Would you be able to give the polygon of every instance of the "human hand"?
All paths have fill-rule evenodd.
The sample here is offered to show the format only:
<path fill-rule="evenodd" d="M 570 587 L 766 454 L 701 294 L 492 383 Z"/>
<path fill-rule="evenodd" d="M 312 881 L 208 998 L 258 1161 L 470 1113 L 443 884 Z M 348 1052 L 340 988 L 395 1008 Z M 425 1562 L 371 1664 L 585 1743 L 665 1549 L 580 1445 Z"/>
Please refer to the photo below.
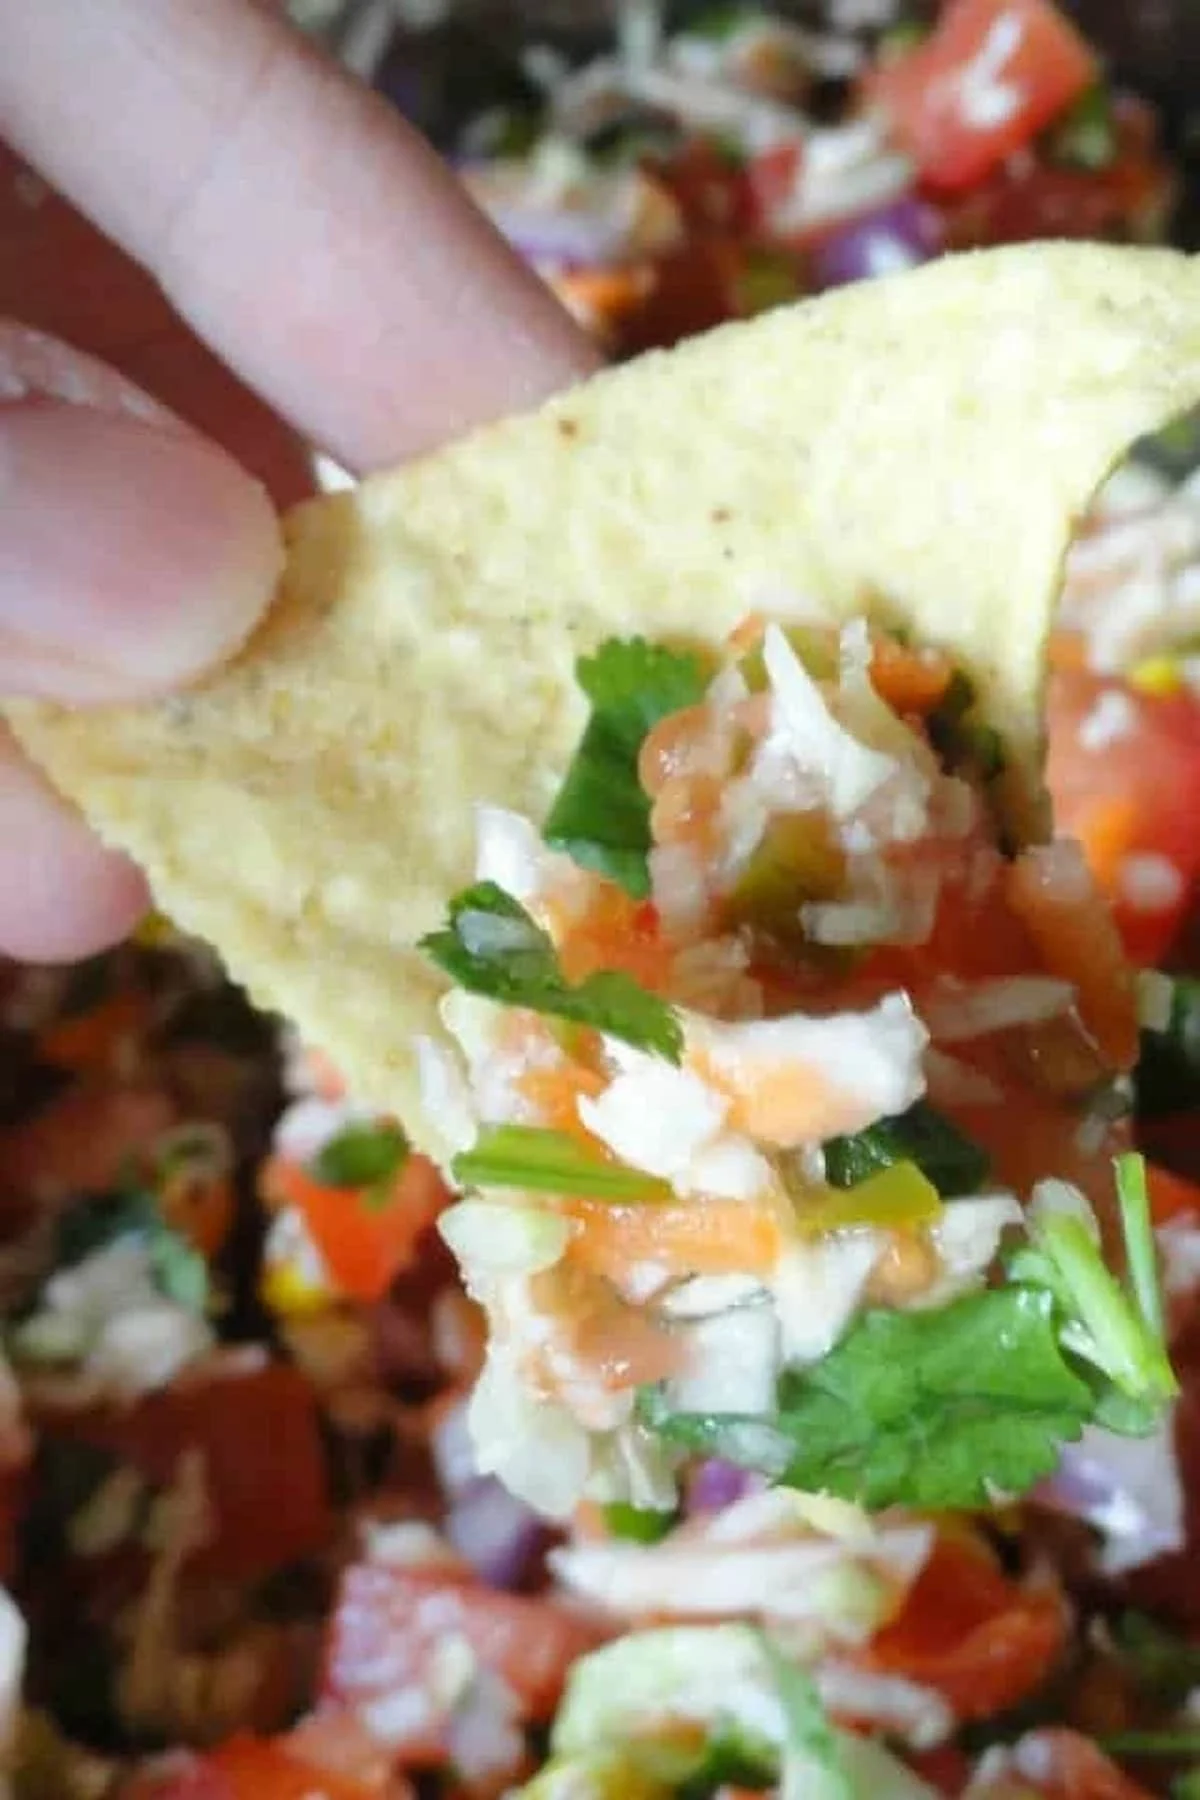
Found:
<path fill-rule="evenodd" d="M 0 691 L 87 704 L 163 691 L 193 678 L 238 647 L 268 602 L 281 557 L 273 506 L 295 500 L 307 486 L 306 439 L 357 473 L 403 459 L 488 418 L 531 404 L 590 369 L 595 352 L 462 195 L 452 176 L 388 108 L 323 61 L 266 8 L 244 0 L 37 0 L 0 0 L 0 126 L 16 153 L 76 203 L 77 213 L 0 150 Z M 0 741 L 0 951 L 34 961 L 82 956 L 123 934 L 148 902 L 140 873 L 123 858 L 106 852 L 6 739 Z"/>

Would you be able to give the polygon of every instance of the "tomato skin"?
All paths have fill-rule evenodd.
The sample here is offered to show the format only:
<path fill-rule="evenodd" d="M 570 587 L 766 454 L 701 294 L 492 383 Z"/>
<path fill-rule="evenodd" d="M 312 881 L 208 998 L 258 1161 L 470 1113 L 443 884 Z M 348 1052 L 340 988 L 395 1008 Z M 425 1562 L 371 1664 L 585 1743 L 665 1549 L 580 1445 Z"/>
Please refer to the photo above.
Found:
<path fill-rule="evenodd" d="M 973 187 L 1015 151 L 1025 145 L 1097 80 L 1097 64 L 1084 39 L 1049 0 L 951 0 L 931 37 L 908 54 L 886 63 L 868 77 L 865 94 L 890 117 L 895 138 L 917 163 L 925 184 L 933 191 L 952 195 Z M 986 91 L 970 76 L 982 70 Z"/>
<path fill-rule="evenodd" d="M 1200 1221 L 1200 1184 L 1154 1164 L 1147 1164 L 1147 1181 L 1152 1221 L 1157 1226 L 1172 1220 L 1190 1216 Z"/>
<path fill-rule="evenodd" d="M 940 1535 L 932 1553 L 897 1617 L 874 1638 L 864 1658 L 868 1666 L 908 1677 L 941 1693 L 961 1721 L 983 1718 L 1009 1708 L 1040 1684 L 1054 1663 L 1064 1641 L 1067 1618 L 1060 1598 L 1053 1591 L 1024 1589 L 1006 1578 L 985 1549 L 963 1537 Z"/>
<path fill-rule="evenodd" d="M 381 1800 L 382 1791 L 378 1784 L 368 1784 L 297 1758 L 284 1743 L 241 1734 L 206 1756 L 191 1759 L 177 1771 L 134 1789 L 139 1800 L 313 1800 L 319 1795 L 322 1800 Z"/>
<path fill-rule="evenodd" d="M 275 1569 L 322 1551 L 334 1530 L 314 1396 L 302 1376 L 289 1365 L 274 1362 L 264 1367 L 191 1375 L 124 1408 L 40 1408 L 32 1421 L 45 1435 L 59 1434 L 117 1454 L 159 1485 L 171 1482 L 184 1451 L 199 1448 L 204 1458 L 206 1485 L 215 1517 L 214 1539 L 189 1562 L 189 1573 L 239 1581 L 256 1579 Z"/>
<path fill-rule="evenodd" d="M 1197 798 L 1200 794 L 1200 703 L 1189 696 L 1151 697 L 1115 680 L 1102 679 L 1080 670 L 1058 669 L 1050 688 L 1048 779 L 1059 831 L 1080 841 L 1099 884 L 1112 906 L 1130 958 L 1141 967 L 1161 963 L 1182 927 L 1200 872 L 1200 833 L 1195 824 Z M 1177 899 L 1153 910 L 1132 906 L 1121 882 L 1126 857 L 1145 855 L 1163 858 L 1179 871 L 1181 882 Z M 1086 743 L 1085 722 L 1105 695 L 1116 695 L 1126 704 L 1130 727 L 1115 741 L 1093 750 Z"/>
<path fill-rule="evenodd" d="M 1046 845 L 1034 845 L 1024 849 L 1006 873 L 1006 890 L 1010 905 L 1039 949 L 1047 972 L 1074 984 L 1079 1015 L 1113 1069 L 1131 1070 L 1137 1059 L 1139 1044 L 1136 979 L 1114 921 L 1095 876 L 1077 844 L 1062 840 Z"/>
<path fill-rule="evenodd" d="M 130 1161 L 141 1157 L 147 1144 L 179 1123 L 177 1109 L 168 1095 L 151 1085 L 122 1083 L 105 1075 L 91 1075 L 73 1085 L 18 1126 L 0 1136 L 0 1187 L 16 1198 L 51 1193 L 102 1193 L 117 1185 Z"/>
<path fill-rule="evenodd" d="M 1157 240 L 1173 197 L 1173 182 L 1167 167 L 1142 129 L 1121 110 L 1115 119 L 1116 151 L 1111 165 L 1102 169 L 1075 168 L 1037 157 L 1026 164 L 1018 160 L 994 170 L 982 184 L 943 205 L 949 246 L 958 250 L 1052 238 Z"/>
<path fill-rule="evenodd" d="M 482 1665 L 499 1676 L 521 1701 L 525 1719 L 542 1723 L 552 1715 L 572 1661 L 602 1640 L 595 1624 L 547 1601 L 497 1592 L 449 1569 L 360 1564 L 345 1571 L 327 1636 L 323 1699 L 349 1707 L 419 1688 L 430 1675 L 438 1648 L 454 1637 L 464 1638 Z M 394 1746 L 406 1762 L 439 1763 L 444 1754 L 439 1720 L 435 1715 L 415 1727 L 407 1740 Z"/>

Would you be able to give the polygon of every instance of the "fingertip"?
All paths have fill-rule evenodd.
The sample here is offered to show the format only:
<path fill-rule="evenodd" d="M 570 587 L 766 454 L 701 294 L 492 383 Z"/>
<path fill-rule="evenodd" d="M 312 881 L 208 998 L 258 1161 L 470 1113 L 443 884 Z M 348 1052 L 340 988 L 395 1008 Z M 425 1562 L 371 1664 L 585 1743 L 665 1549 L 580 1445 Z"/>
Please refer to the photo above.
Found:
<path fill-rule="evenodd" d="M 0 842 L 4 847 L 4 878 L 0 885 L 0 952 L 23 962 L 55 962 L 77 960 L 107 948 L 129 933 L 150 906 L 145 877 L 129 859 L 104 847 L 80 817 L 6 739 L 0 745 Z"/>
<path fill-rule="evenodd" d="M 266 491 L 216 445 L 158 421 L 37 397 L 0 408 L 0 465 L 4 479 L 6 530 L 0 545 L 0 690 L 81 703 L 132 698 L 185 685 L 238 650 L 271 600 L 283 561 L 280 526 Z"/>

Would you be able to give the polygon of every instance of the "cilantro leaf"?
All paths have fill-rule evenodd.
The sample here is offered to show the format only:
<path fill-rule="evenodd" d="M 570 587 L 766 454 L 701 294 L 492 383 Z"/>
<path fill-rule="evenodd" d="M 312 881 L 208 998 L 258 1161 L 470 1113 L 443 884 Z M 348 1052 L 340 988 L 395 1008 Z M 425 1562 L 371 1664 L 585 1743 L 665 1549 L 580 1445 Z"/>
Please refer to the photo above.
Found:
<path fill-rule="evenodd" d="M 548 845 L 571 856 L 577 863 L 616 882 L 639 899 L 650 892 L 647 858 L 651 847 L 650 822 L 651 804 L 638 779 L 638 756 L 647 734 L 661 719 L 701 700 L 710 675 L 699 655 L 670 649 L 635 638 L 605 642 L 593 656 L 582 658 L 577 665 L 577 678 L 593 710 L 542 833 Z"/>
<path fill-rule="evenodd" d="M 678 1063 L 682 1054 L 682 1030 L 672 1008 L 623 972 L 606 970 L 589 975 L 582 983 L 571 984 L 563 977 L 552 940 L 521 905 L 495 883 L 482 881 L 460 892 L 450 903 L 448 925 L 422 939 L 419 947 L 462 988 L 497 1001 L 586 1026 Z"/>
<path fill-rule="evenodd" d="M 739 1730 L 736 1725 L 723 1724 L 708 1738 L 701 1761 L 693 1773 L 678 1784 L 673 1800 L 709 1800 L 724 1788 L 763 1789 L 771 1786 L 777 1771 L 777 1761 L 772 1748 L 761 1739 Z"/>
<path fill-rule="evenodd" d="M 670 1184 L 594 1152 L 568 1133 L 521 1125 L 483 1126 L 472 1148 L 456 1156 L 451 1167 L 456 1181 L 462 1186 L 511 1188 L 556 1194 L 565 1193 L 616 1202 L 662 1201 L 673 1198 Z"/>
<path fill-rule="evenodd" d="M 393 1180 L 401 1171 L 409 1153 L 408 1139 L 398 1126 L 384 1123 L 371 1125 L 360 1123 L 347 1126 L 321 1148 L 314 1160 L 313 1173 L 321 1182 L 334 1187 L 356 1188 Z"/>
<path fill-rule="evenodd" d="M 772 1419 L 672 1412 L 661 1390 L 642 1390 L 645 1422 L 668 1441 L 689 1450 L 761 1469 L 787 1485 L 831 1494 L 877 1508 L 898 1504 L 937 1508 L 965 1508 L 987 1503 L 997 1491 L 1022 1494 L 1053 1470 L 1062 1441 L 1076 1439 L 1094 1410 L 1092 1392 L 1070 1365 L 1059 1343 L 1054 1297 L 1046 1291 L 1019 1285 L 974 1294 L 929 1312 L 868 1311 L 829 1355 L 807 1371 L 784 1374 L 779 1386 L 777 1415 Z"/>
<path fill-rule="evenodd" d="M 918 1101 L 902 1115 L 881 1119 L 855 1134 L 830 1139 L 824 1147 L 826 1181 L 836 1188 L 850 1188 L 898 1162 L 913 1161 L 945 1200 L 979 1191 L 986 1179 L 990 1168 L 988 1155 L 951 1121 L 926 1102 Z"/>

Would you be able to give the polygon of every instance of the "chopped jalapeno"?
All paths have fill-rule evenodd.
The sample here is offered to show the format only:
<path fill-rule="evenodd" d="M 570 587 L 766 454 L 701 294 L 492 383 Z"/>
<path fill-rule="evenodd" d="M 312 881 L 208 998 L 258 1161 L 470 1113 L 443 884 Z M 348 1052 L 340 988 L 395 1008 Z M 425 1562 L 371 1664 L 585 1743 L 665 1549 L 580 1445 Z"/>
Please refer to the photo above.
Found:
<path fill-rule="evenodd" d="M 945 1199 L 975 1192 L 987 1178 L 989 1163 L 986 1154 L 948 1119 L 927 1103 L 920 1100 L 903 1115 L 879 1121 L 856 1134 L 830 1139 L 824 1147 L 826 1178 L 836 1188 L 853 1188 L 877 1172 L 904 1161 L 913 1162 Z"/>

